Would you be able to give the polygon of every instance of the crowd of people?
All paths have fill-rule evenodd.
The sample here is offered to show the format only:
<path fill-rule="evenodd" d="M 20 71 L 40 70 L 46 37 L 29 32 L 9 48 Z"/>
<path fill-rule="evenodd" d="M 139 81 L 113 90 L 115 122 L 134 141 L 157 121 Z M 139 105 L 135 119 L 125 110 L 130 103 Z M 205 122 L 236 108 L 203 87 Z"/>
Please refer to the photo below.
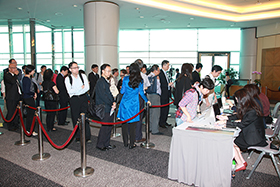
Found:
<path fill-rule="evenodd" d="M 207 107 L 217 102 L 217 97 L 214 91 L 216 80 L 223 70 L 221 66 L 217 65 L 213 66 L 210 73 L 204 78 L 200 78 L 200 72 L 203 67 L 200 63 L 196 64 L 195 71 L 193 65 L 189 63 L 182 64 L 181 69 L 181 74 L 177 68 L 176 80 L 171 82 L 168 75 L 169 65 L 169 61 L 165 60 L 161 62 L 161 68 L 155 64 L 148 68 L 141 59 L 138 59 L 124 69 L 118 70 L 117 68 L 111 69 L 110 64 L 103 64 L 100 68 L 100 76 L 99 73 L 99 67 L 96 63 L 91 66 L 91 72 L 86 76 L 85 72 L 81 70 L 76 62 L 71 62 L 68 66 L 62 66 L 59 73 L 55 73 L 50 69 L 43 65 L 39 73 L 35 73 L 35 67 L 31 65 L 22 66 L 22 70 L 17 67 L 17 63 L 15 59 L 10 59 L 8 68 L 4 70 L 4 77 L 2 83 L 2 91 L 7 109 L 6 119 L 10 119 L 13 115 L 20 100 L 25 104 L 34 107 L 40 106 L 40 101 L 43 100 L 46 109 L 66 108 L 70 103 L 70 108 L 73 127 L 77 124 L 80 113 L 87 113 L 88 103 L 89 97 L 95 101 L 96 105 L 104 105 L 104 117 L 99 119 L 103 122 L 113 122 L 115 116 L 122 121 L 128 120 L 140 111 L 145 107 L 145 103 L 149 105 L 166 105 L 163 107 L 150 109 L 150 132 L 154 135 L 163 135 L 159 127 L 163 128 L 167 128 L 172 125 L 167 122 L 169 111 L 169 104 L 172 92 L 174 97 L 174 104 L 177 108 L 176 115 L 176 125 L 180 125 L 185 122 L 192 123 L 194 118 L 201 113 L 200 106 L 203 102 Z M 236 167 L 236 171 L 245 170 L 247 165 L 241 154 L 241 150 L 245 150 L 251 145 L 266 146 L 265 135 L 266 122 L 269 118 L 269 99 L 261 93 L 257 85 L 249 84 L 234 93 L 233 98 L 236 101 L 235 106 L 236 114 L 229 116 L 217 116 L 221 120 L 217 123 L 222 124 L 226 127 L 238 127 L 242 130 L 234 142 L 234 147 L 235 159 L 237 163 Z M 124 146 L 132 149 L 136 147 L 136 143 L 143 142 L 146 140 L 142 134 L 142 122 L 145 114 L 143 111 L 141 114 L 121 125 Z M 110 140 L 112 125 L 101 125 L 98 136 L 96 146 L 99 150 L 104 151 L 116 148 L 116 146 L 110 144 Z M 56 112 L 47 112 L 46 122 L 47 132 L 56 131 L 55 126 L 54 128 Z M 25 123 L 27 131 L 30 131 L 31 124 L 35 111 L 26 107 Z M 67 125 L 67 110 L 58 111 L 57 121 L 58 125 Z M 8 130 L 14 131 L 19 127 L 18 118 L 18 114 L 7 126 Z M 86 125 L 86 141 L 90 142 L 91 133 L 89 123 L 87 120 Z M 80 133 L 76 132 L 76 142 L 80 142 Z M 225 89 L 229 97 L 229 88 Z M 37 134 L 35 129 L 33 135 Z M 227 81 L 230 79 L 227 74 Z M 115 111 L 116 115 L 112 115 Z"/>

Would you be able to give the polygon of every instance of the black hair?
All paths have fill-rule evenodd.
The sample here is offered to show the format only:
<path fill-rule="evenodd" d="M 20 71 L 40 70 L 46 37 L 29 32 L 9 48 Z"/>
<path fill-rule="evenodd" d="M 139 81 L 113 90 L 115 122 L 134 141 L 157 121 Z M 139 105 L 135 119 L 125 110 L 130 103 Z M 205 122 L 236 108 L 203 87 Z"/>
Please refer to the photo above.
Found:
<path fill-rule="evenodd" d="M 202 85 L 204 89 L 205 88 L 209 90 L 212 90 L 214 87 L 215 86 L 213 81 L 209 78 L 205 78 L 200 82 L 199 87 Z"/>
<path fill-rule="evenodd" d="M 13 58 L 9 60 L 9 64 L 12 63 L 13 59 L 15 62 L 15 59 Z"/>
<path fill-rule="evenodd" d="M 50 81 L 52 79 L 53 75 L 53 71 L 50 69 L 48 69 L 44 72 L 43 77 L 44 81 Z"/>
<path fill-rule="evenodd" d="M 93 69 L 99 66 L 96 64 L 92 64 L 91 69 Z"/>
<path fill-rule="evenodd" d="M 73 64 L 77 64 L 78 63 L 73 61 L 69 63 L 68 66 L 70 68 L 71 68 Z"/>
<path fill-rule="evenodd" d="M 134 89 L 137 88 L 142 81 L 142 78 L 140 74 L 140 69 L 138 64 L 137 63 L 133 63 L 130 65 L 129 72 L 130 72 L 129 81 L 128 85 L 132 88 Z"/>
<path fill-rule="evenodd" d="M 126 66 L 126 68 L 129 68 L 131 66 Z"/>
<path fill-rule="evenodd" d="M 163 60 L 161 64 L 162 68 L 165 64 L 167 64 L 170 62 L 168 60 Z"/>
<path fill-rule="evenodd" d="M 222 67 L 218 65 L 215 65 L 213 66 L 211 71 L 213 72 L 216 71 L 214 72 L 222 71 L 224 69 Z"/>
<path fill-rule="evenodd" d="M 27 65 L 23 65 L 22 68 L 22 70 L 25 70 L 26 66 Z"/>
<path fill-rule="evenodd" d="M 42 70 L 42 68 L 46 68 L 46 65 L 42 65 L 41 68 Z"/>
<path fill-rule="evenodd" d="M 156 64 L 155 64 L 150 68 L 150 72 L 153 72 L 159 68 L 160 67 Z"/>
<path fill-rule="evenodd" d="M 105 68 L 109 66 L 110 68 L 110 65 L 108 64 L 103 64 L 102 66 L 101 64 L 100 71 L 101 73 L 100 74 L 102 75 L 102 70 L 103 70 L 107 69 Z"/>
<path fill-rule="evenodd" d="M 191 64 L 187 63 L 184 63 L 181 68 L 181 72 L 178 78 L 178 80 L 179 82 L 181 78 L 186 75 L 188 77 L 191 79 L 192 79 L 192 74 L 193 66 L 192 68 Z"/>
<path fill-rule="evenodd" d="M 179 69 L 177 67 L 175 71 L 178 72 L 179 72 Z"/>
<path fill-rule="evenodd" d="M 116 73 L 117 71 L 118 73 L 118 69 L 116 68 L 115 68 L 112 70 L 112 74 Z"/>
<path fill-rule="evenodd" d="M 25 74 L 27 75 L 34 70 L 35 70 L 35 67 L 32 65 L 27 65 L 25 68 Z"/>
<path fill-rule="evenodd" d="M 67 66 L 63 66 L 60 68 L 60 72 L 64 71 L 69 70 Z"/>
<path fill-rule="evenodd" d="M 120 72 L 124 73 L 122 74 L 127 74 L 127 71 L 125 69 L 121 69 Z"/>
<path fill-rule="evenodd" d="M 225 73 L 226 76 L 229 76 L 229 72 L 227 70 Z"/>
<path fill-rule="evenodd" d="M 142 60 L 140 59 L 139 59 L 135 60 L 134 64 L 135 63 L 139 66 L 140 70 L 142 69 L 144 64 Z"/>
<path fill-rule="evenodd" d="M 145 64 L 143 64 L 143 68 L 147 69 L 147 65 Z"/>
<path fill-rule="evenodd" d="M 196 69 L 202 68 L 204 66 L 200 63 L 197 63 L 196 65 Z"/>
<path fill-rule="evenodd" d="M 246 89 L 243 88 L 238 90 L 234 93 L 234 97 L 236 97 L 238 101 L 237 102 L 237 116 L 242 120 L 244 115 L 250 110 L 254 109 L 259 117 L 263 115 L 260 107 L 255 100 L 256 99 L 253 99 Z"/>

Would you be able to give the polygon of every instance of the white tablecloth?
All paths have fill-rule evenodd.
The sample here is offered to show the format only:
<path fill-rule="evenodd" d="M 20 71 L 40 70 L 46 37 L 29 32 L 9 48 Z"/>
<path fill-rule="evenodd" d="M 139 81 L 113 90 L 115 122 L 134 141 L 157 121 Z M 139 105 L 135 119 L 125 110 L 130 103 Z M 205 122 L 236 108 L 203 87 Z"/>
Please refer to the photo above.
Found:
<path fill-rule="evenodd" d="M 215 132 L 204 132 L 199 130 L 185 130 L 190 124 L 185 123 L 173 129 L 173 134 L 171 143 L 169 159 L 168 178 L 173 180 L 177 180 L 186 184 L 204 187 L 216 187 L 220 186 L 231 187 L 231 175 L 233 152 L 233 141 L 234 133 L 217 131 Z M 190 125 L 195 126 L 195 123 Z"/>

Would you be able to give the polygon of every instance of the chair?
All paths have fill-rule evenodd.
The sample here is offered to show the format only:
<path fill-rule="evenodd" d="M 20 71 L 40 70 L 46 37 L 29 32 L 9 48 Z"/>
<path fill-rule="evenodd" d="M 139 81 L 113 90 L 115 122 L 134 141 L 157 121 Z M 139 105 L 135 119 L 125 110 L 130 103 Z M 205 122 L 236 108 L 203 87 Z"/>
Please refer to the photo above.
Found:
<path fill-rule="evenodd" d="M 279 178 L 280 178 L 280 173 L 278 168 L 277 165 L 274 155 L 278 155 L 278 156 L 280 160 L 280 149 L 278 150 L 270 149 L 270 141 L 267 141 L 268 145 L 266 147 L 252 146 L 247 149 L 255 150 L 260 151 L 261 151 L 261 152 L 258 158 L 254 164 L 254 166 L 252 170 L 249 174 L 247 178 L 246 176 L 246 179 L 250 179 L 251 176 L 255 170 L 262 159 L 262 157 L 266 154 L 268 154 L 271 158 L 275 167 L 277 173 Z M 249 158 L 252 155 L 253 151 L 251 152 Z"/>
<path fill-rule="evenodd" d="M 279 115 L 275 124 L 274 125 L 274 130 L 270 129 L 265 129 L 265 136 L 267 140 L 272 140 L 270 139 L 274 137 L 278 139 L 279 139 L 278 134 L 279 136 L 280 126 L 280 115 Z"/>
<path fill-rule="evenodd" d="M 277 118 L 278 117 L 278 113 L 280 106 L 280 102 L 279 102 L 277 103 L 276 103 L 275 107 L 274 107 L 272 115 L 273 118 Z"/>

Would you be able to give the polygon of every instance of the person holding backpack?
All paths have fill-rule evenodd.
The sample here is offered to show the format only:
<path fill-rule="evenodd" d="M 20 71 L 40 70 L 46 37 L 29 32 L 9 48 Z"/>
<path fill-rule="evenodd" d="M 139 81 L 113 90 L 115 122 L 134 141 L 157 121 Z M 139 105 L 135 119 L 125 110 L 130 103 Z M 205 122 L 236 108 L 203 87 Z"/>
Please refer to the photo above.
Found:
<path fill-rule="evenodd" d="M 88 104 L 88 100 L 87 93 L 89 89 L 89 85 L 88 80 L 85 74 L 83 74 L 79 73 L 79 67 L 77 63 L 78 62 L 72 62 L 68 64 L 71 75 L 67 76 L 65 79 L 65 83 L 67 91 L 70 97 L 70 107 L 73 126 L 74 128 L 77 123 L 77 121 L 80 116 L 80 113 L 85 113 L 87 112 Z M 86 127 L 85 125 L 86 135 L 86 141 L 90 143 L 91 134 L 89 124 L 86 120 Z M 76 142 L 80 142 L 80 135 L 79 128 L 76 133 Z"/>
<path fill-rule="evenodd" d="M 146 91 L 148 100 L 155 105 L 159 105 L 161 104 L 160 99 L 161 92 L 160 81 L 159 76 L 160 70 L 158 65 L 153 65 L 150 70 L 151 73 L 148 76 L 151 86 L 150 85 Z M 150 108 L 150 118 L 149 122 L 150 126 L 150 129 L 153 135 L 163 135 L 163 133 L 161 132 L 159 132 L 159 126 L 160 108 L 158 107 L 154 108 Z"/>
<path fill-rule="evenodd" d="M 192 119 L 196 117 L 197 113 L 197 107 L 199 103 L 200 103 L 203 96 L 208 94 L 214 87 L 214 83 L 210 78 L 206 78 L 202 80 L 200 84 L 196 84 L 193 86 L 195 87 L 190 89 L 185 92 L 183 97 L 179 103 L 178 108 L 176 112 L 176 120 L 177 126 L 185 122 L 188 122 L 193 123 Z"/>

